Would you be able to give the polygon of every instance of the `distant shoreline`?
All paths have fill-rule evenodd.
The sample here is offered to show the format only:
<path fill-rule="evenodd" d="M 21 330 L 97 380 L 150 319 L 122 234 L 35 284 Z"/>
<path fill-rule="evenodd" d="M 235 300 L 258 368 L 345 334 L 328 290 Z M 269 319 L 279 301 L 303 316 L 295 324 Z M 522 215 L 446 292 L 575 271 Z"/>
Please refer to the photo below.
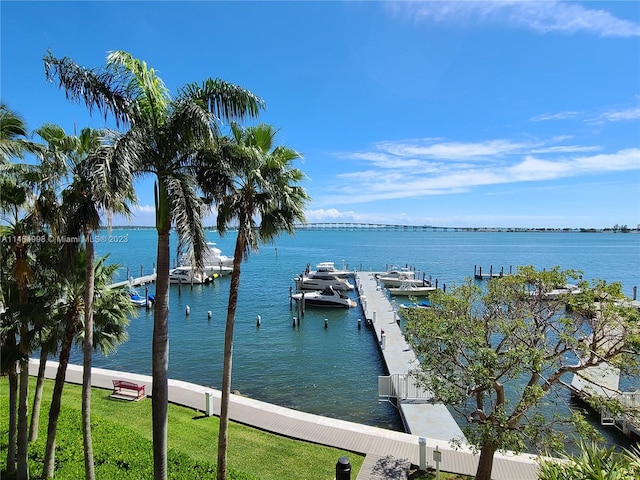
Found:
<path fill-rule="evenodd" d="M 365 224 L 357 223 L 310 223 L 305 225 L 296 225 L 295 230 L 334 230 L 357 231 L 438 231 L 442 232 L 447 231 L 455 232 L 510 233 L 636 233 L 640 233 L 640 225 L 636 228 L 621 227 L 617 228 L 605 228 L 601 229 L 593 228 L 549 228 L 509 227 L 450 227 L 407 225 Z M 146 230 L 155 230 L 155 226 L 115 225 L 110 228 L 117 229 Z M 204 226 L 205 230 L 210 231 L 215 231 L 217 227 L 211 226 Z M 231 227 L 227 230 L 237 230 L 237 227 Z"/>

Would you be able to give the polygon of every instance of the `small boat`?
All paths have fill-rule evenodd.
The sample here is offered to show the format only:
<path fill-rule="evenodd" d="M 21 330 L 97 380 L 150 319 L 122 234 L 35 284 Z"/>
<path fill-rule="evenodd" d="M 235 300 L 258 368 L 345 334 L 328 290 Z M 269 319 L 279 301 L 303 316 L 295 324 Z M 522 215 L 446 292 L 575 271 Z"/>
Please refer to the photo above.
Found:
<path fill-rule="evenodd" d="M 297 301 L 304 301 L 306 305 L 326 307 L 343 307 L 348 308 L 357 306 L 356 302 L 352 300 L 345 294 L 336 290 L 330 286 L 320 291 L 306 291 L 294 294 L 291 297 Z"/>
<path fill-rule="evenodd" d="M 216 275 L 207 275 L 203 270 L 197 270 L 190 266 L 179 266 L 169 271 L 169 279 L 170 283 L 195 284 L 203 284 L 208 283 L 214 279 Z"/>
<path fill-rule="evenodd" d="M 204 270 L 206 275 L 214 278 L 219 277 L 230 275 L 233 271 L 233 267 L 224 265 L 215 266 L 213 265 L 205 265 Z"/>
<path fill-rule="evenodd" d="M 404 282 L 398 287 L 387 288 L 391 295 L 400 296 L 423 296 L 427 295 L 431 292 L 436 290 L 436 288 L 431 286 L 416 286 L 409 282 Z"/>
<path fill-rule="evenodd" d="M 416 303 L 404 303 L 399 305 L 400 308 L 430 308 L 431 306 L 431 302 L 427 300 L 423 300 L 423 301 Z"/>
<path fill-rule="evenodd" d="M 405 284 L 410 284 L 416 286 L 430 286 L 430 281 L 415 278 L 415 272 L 407 269 L 393 269 L 389 271 L 378 275 L 376 277 L 386 288 L 393 287 L 399 287 Z"/>
<path fill-rule="evenodd" d="M 135 289 L 132 288 L 128 290 L 128 294 L 131 301 L 135 306 L 140 307 L 147 307 L 147 299 L 139 294 Z M 155 299 L 155 295 L 148 295 L 148 302 L 153 303 Z"/>
<path fill-rule="evenodd" d="M 577 285 L 573 284 L 566 284 L 566 285 L 555 288 L 549 291 L 544 292 L 540 292 L 536 290 L 529 293 L 533 296 L 539 295 L 545 300 L 551 300 L 556 299 L 562 296 L 577 294 L 581 293 L 582 291 Z"/>
<path fill-rule="evenodd" d="M 354 290 L 354 285 L 350 283 L 347 279 L 335 277 L 326 277 L 313 275 L 309 274 L 300 276 L 294 279 L 298 290 L 322 290 L 331 287 L 335 290 L 342 291 L 349 291 Z"/>

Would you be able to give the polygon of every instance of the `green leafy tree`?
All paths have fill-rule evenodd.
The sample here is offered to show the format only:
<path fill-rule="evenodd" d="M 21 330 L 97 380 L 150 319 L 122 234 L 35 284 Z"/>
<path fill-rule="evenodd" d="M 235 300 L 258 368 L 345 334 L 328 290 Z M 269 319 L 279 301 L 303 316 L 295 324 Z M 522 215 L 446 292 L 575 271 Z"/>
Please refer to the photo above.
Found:
<path fill-rule="evenodd" d="M 640 360 L 640 329 L 638 310 L 625 303 L 620 283 L 607 284 L 603 281 L 579 282 L 580 292 L 550 295 L 553 290 L 568 283 L 569 279 L 578 277 L 578 272 L 562 271 L 557 267 L 547 271 L 537 271 L 532 267 L 522 267 L 513 275 L 491 280 L 485 293 L 471 281 L 447 292 L 433 292 L 431 309 L 410 309 L 407 314 L 406 337 L 420 360 L 420 367 L 415 372 L 419 382 L 433 393 L 438 400 L 459 410 L 469 422 L 463 430 L 471 444 L 481 450 L 476 480 L 490 480 L 494 454 L 498 450 L 521 451 L 528 446 L 557 449 L 562 446 L 562 437 L 551 429 L 556 419 L 546 419 L 539 408 L 552 389 L 562 387 L 571 375 L 606 362 L 626 373 L 637 373 Z M 571 419 L 580 423 L 580 415 L 576 413 Z"/>
<path fill-rule="evenodd" d="M 196 265 L 200 265 L 206 244 L 201 222 L 201 202 L 196 190 L 192 172 L 193 159 L 200 151 L 212 148 L 220 122 L 257 115 L 264 102 L 249 91 L 221 80 L 208 78 L 200 84 L 190 83 L 179 89 L 173 98 L 156 72 L 144 62 L 123 51 L 115 51 L 108 55 L 105 69 L 85 69 L 66 57 L 59 60 L 50 53 L 44 57 L 46 75 L 50 80 L 57 79 L 69 99 L 84 102 L 90 110 L 97 109 L 107 118 L 111 114 L 117 125 L 129 125 L 114 153 L 114 159 L 134 163 L 137 175 L 152 174 L 156 179 L 154 190 L 157 234 L 158 232 L 156 294 L 152 354 L 153 395 L 152 399 L 154 466 L 154 479 L 161 480 L 167 479 L 168 346 L 169 276 L 169 236 L 171 228 L 175 227 L 179 240 L 178 249 L 189 253 Z"/>
<path fill-rule="evenodd" d="M 233 337 L 241 270 L 241 262 L 262 243 L 270 241 L 283 232 L 293 233 L 295 222 L 304 221 L 304 206 L 309 198 L 306 192 L 299 184 L 304 178 L 303 172 L 292 165 L 293 161 L 301 158 L 299 153 L 289 148 L 274 145 L 274 138 L 277 132 L 272 126 L 263 124 L 245 129 L 232 123 L 232 138 L 221 138 L 217 149 L 200 158 L 198 173 L 198 182 L 206 197 L 217 206 L 217 230 L 223 236 L 231 225 L 238 225 L 226 320 L 220 423 L 219 431 L 217 476 L 218 480 L 227 479 L 227 461 L 229 406 L 231 387 Z"/>

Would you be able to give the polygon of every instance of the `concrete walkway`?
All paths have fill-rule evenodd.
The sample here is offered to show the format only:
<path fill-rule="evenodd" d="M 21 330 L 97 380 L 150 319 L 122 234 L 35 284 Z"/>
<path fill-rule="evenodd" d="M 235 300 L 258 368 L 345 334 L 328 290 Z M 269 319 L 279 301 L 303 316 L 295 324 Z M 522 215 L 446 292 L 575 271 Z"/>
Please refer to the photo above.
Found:
<path fill-rule="evenodd" d="M 315 415 L 236 395 L 231 395 L 230 416 L 233 421 L 285 436 L 366 455 L 365 460 L 373 465 L 372 470 L 362 468 L 356 479 L 360 480 L 385 478 L 379 476 L 381 469 L 386 465 L 402 463 L 404 459 L 414 465 L 420 465 L 419 436 Z M 221 392 L 216 390 L 186 382 L 169 379 L 169 402 L 200 410 L 208 415 L 219 415 Z M 426 451 L 427 465 L 432 465 L 433 452 L 437 445 L 442 454 L 441 470 L 460 474 L 474 475 L 479 456 L 473 454 L 469 448 L 453 449 L 447 441 L 426 438 L 423 444 Z M 496 454 L 493 477 L 497 480 L 536 480 L 538 467 L 535 456 L 529 455 L 506 455 Z M 112 379 L 127 380 L 145 386 L 147 395 L 153 395 L 151 376 L 94 368 L 92 372 L 92 386 L 112 390 Z M 82 384 L 82 366 L 69 364 L 66 379 L 68 383 Z M 58 363 L 49 361 L 44 375 L 48 378 L 55 378 Z M 37 375 L 38 361 L 32 358 L 29 368 L 31 375 Z"/>

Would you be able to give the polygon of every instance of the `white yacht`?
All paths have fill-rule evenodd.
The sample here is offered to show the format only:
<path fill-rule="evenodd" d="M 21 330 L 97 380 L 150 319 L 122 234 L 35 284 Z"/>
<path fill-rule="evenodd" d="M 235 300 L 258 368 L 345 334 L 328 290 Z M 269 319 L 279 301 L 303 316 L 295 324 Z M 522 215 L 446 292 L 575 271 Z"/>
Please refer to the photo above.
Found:
<path fill-rule="evenodd" d="M 208 250 L 204 254 L 203 261 L 204 259 L 204 265 L 211 266 L 220 266 L 233 267 L 233 257 L 229 257 L 225 255 L 223 255 L 221 250 L 215 246 L 217 244 L 214 242 L 207 242 Z"/>
<path fill-rule="evenodd" d="M 221 250 L 215 246 L 215 242 L 208 242 L 207 245 L 208 249 L 203 252 L 204 277 L 220 277 L 228 275 L 233 271 L 233 258 L 222 254 Z M 190 260 L 185 254 L 181 254 L 179 261 L 179 266 L 176 268 L 182 268 L 191 269 Z M 177 277 L 176 284 L 186 274 L 182 271 L 176 272 Z M 203 282 L 198 282 L 194 281 L 194 283 L 205 283 Z"/>
<path fill-rule="evenodd" d="M 347 278 L 354 275 L 354 272 L 344 269 L 336 269 L 334 262 L 322 262 L 316 265 L 316 270 L 310 270 L 308 265 L 305 275 L 312 275 L 318 278 L 331 277 L 343 278 Z"/>
<path fill-rule="evenodd" d="M 407 269 L 393 269 L 376 276 L 377 279 L 382 282 L 385 287 L 399 287 L 404 284 L 419 286 L 430 286 L 430 282 L 426 280 L 415 278 L 415 272 Z"/>
<path fill-rule="evenodd" d="M 431 286 L 420 286 L 414 285 L 409 282 L 405 282 L 398 287 L 394 287 L 388 288 L 391 295 L 400 296 L 415 296 L 415 297 L 428 295 L 431 292 L 436 290 L 436 288 Z"/>
<path fill-rule="evenodd" d="M 304 301 L 306 305 L 328 307 L 343 307 L 347 308 L 354 307 L 357 305 L 355 301 L 351 300 L 346 294 L 335 290 L 331 287 L 325 289 L 320 291 L 305 291 L 291 295 L 291 297 L 297 301 Z"/>
<path fill-rule="evenodd" d="M 329 287 L 339 291 L 349 291 L 354 290 L 354 285 L 350 283 L 347 279 L 329 276 L 317 276 L 314 274 L 309 273 L 308 275 L 303 275 L 294 279 L 298 290 L 323 290 Z"/>
<path fill-rule="evenodd" d="M 179 266 L 169 271 L 169 282 L 175 284 L 179 283 L 188 285 L 193 284 L 202 284 L 209 283 L 217 275 L 208 275 L 204 270 L 197 270 L 190 266 Z"/>

